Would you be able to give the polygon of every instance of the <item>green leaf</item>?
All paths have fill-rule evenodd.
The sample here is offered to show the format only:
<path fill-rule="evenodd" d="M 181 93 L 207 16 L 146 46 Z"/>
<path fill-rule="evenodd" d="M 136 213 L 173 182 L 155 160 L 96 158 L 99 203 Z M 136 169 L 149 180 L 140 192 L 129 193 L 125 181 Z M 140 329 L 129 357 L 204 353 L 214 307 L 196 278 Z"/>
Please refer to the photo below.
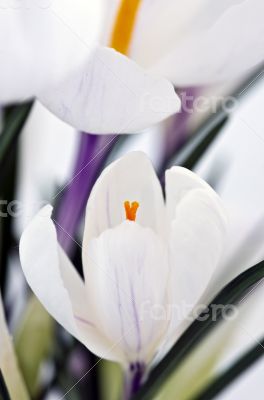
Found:
<path fill-rule="evenodd" d="M 28 303 L 23 319 L 15 337 L 15 343 L 16 351 L 21 370 L 28 388 L 32 397 L 38 393 L 39 387 L 39 374 L 41 365 L 47 358 L 51 352 L 54 337 L 53 320 L 33 294 Z"/>
<path fill-rule="evenodd" d="M 193 400 L 211 400 L 217 395 L 231 383 L 240 375 L 244 372 L 264 355 L 264 350 L 263 352 L 264 344 L 264 338 L 258 343 L 253 347 L 241 357 L 230 367 L 220 375 L 213 380 L 210 385 L 209 385 L 201 392 L 196 396 L 191 399 Z"/>
<path fill-rule="evenodd" d="M 197 163 L 201 158 L 209 147 L 217 137 L 228 120 L 227 112 L 221 110 L 216 114 L 209 118 L 202 127 L 198 130 L 196 134 L 192 136 L 182 149 L 177 156 L 173 161 L 173 165 L 179 165 L 189 169 L 193 169 Z"/>
<path fill-rule="evenodd" d="M 208 307 L 209 311 L 208 313 L 209 317 L 205 320 L 200 319 L 196 319 L 183 334 L 169 352 L 151 373 L 149 378 L 139 391 L 133 398 L 133 400 L 152 400 L 157 392 L 175 372 L 177 368 L 181 365 L 186 358 L 196 347 L 200 342 L 210 331 L 216 327 L 221 320 L 223 313 L 220 308 L 217 312 L 215 309 L 215 304 L 224 305 L 237 304 L 264 276 L 264 260 L 239 275 L 227 285 L 220 292 L 213 300 Z M 214 319 L 210 317 L 214 315 Z"/>
<path fill-rule="evenodd" d="M 26 121 L 32 107 L 32 103 L 26 103 L 11 108 L 7 113 L 3 131 L 0 136 L 0 167 L 5 160 L 5 158 L 14 142 L 18 137 Z"/>
<path fill-rule="evenodd" d="M 230 112 L 227 107 L 227 103 L 230 96 L 226 96 L 226 101 L 218 108 L 217 112 L 213 113 L 209 118 L 198 127 L 197 131 L 193 134 L 178 153 L 165 161 L 164 170 L 174 165 L 179 165 L 192 170 L 217 137 L 222 131 L 223 126 L 225 125 L 229 118 Z M 263 77 L 263 64 L 258 69 L 254 71 L 252 75 L 248 76 L 239 88 L 238 87 L 232 95 L 231 93 L 231 98 L 236 99 L 237 102 L 251 90 Z"/>
<path fill-rule="evenodd" d="M 122 390 L 123 384 L 123 375 L 121 367 L 116 363 L 111 362 L 103 360 L 99 362 L 99 373 L 101 385 L 100 386 L 100 399 L 105 400 L 115 400 L 120 398 Z"/>

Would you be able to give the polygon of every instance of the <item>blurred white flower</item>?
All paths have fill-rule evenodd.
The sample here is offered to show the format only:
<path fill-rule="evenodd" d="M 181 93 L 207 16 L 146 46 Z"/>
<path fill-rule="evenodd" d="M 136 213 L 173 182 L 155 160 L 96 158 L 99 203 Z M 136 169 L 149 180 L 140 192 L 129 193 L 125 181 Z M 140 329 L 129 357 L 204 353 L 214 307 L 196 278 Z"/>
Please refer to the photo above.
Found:
<path fill-rule="evenodd" d="M 100 357 L 120 362 L 125 369 L 129 368 L 133 378 L 137 374 L 145 374 L 159 352 L 163 352 L 165 343 L 174 343 L 186 316 L 177 314 L 175 307 L 185 301 L 191 309 L 197 304 L 208 284 L 221 256 L 225 231 L 225 218 L 221 202 L 213 190 L 192 172 L 180 167 L 175 167 L 166 172 L 166 206 L 164 202 L 161 188 L 152 166 L 144 153 L 132 152 L 112 164 L 104 170 L 94 187 L 87 205 L 86 220 L 83 241 L 83 267 L 85 282 L 79 277 L 70 261 L 57 242 L 56 233 L 51 206 L 47 206 L 40 211 L 24 231 L 20 244 L 20 254 L 22 266 L 29 285 L 52 316 L 73 335 Z M 154 315 L 156 309 L 166 310 L 172 305 L 165 317 Z"/>
<path fill-rule="evenodd" d="M 12 0 L 0 3 L 0 24 L 1 28 L 0 43 L 1 64 L 0 85 L 0 104 L 28 99 L 35 96 L 39 98 L 47 108 L 63 120 L 81 130 L 98 133 L 133 132 L 160 121 L 179 110 L 179 100 L 171 84 L 166 80 L 149 74 L 131 60 L 112 49 L 97 45 L 101 12 L 100 1 L 96 4 L 82 0 L 69 4 L 59 0 L 44 2 Z M 166 109 L 158 110 L 152 106 L 155 99 L 166 102 Z M 83 13 L 86 19 L 87 29 L 83 30 L 77 27 L 77 21 L 83 21 Z M 76 16 L 76 8 L 79 12 Z"/>
<path fill-rule="evenodd" d="M 168 78 L 177 86 L 184 86 L 201 85 L 225 80 L 234 79 L 260 62 L 264 59 L 263 37 L 264 31 L 262 20 L 264 9 L 264 4 L 262 0 L 223 0 L 217 3 L 209 0 L 187 0 L 183 2 L 179 0 L 136 0 L 132 2 L 128 0 L 104 0 L 105 10 L 105 29 L 103 36 L 106 42 L 121 3 L 128 13 L 132 3 L 138 4 L 138 8 L 135 26 L 130 45 L 128 55 L 143 67 Z"/>
<path fill-rule="evenodd" d="M 199 85 L 235 78 L 261 62 L 264 57 L 262 42 L 263 30 L 262 18 L 264 7 L 262 0 L 226 0 L 217 5 L 205 0 L 198 0 L 195 5 L 189 0 L 183 6 L 180 1 L 122 0 L 100 0 L 96 2 L 79 0 L 73 4 L 69 1 L 35 1 L 3 0 L 0 7 L 0 21 L 1 25 L 0 50 L 2 62 L 0 81 L 1 92 L 0 99 L 1 103 L 37 96 L 50 110 L 65 121 L 80 129 L 92 132 L 103 133 L 135 131 L 159 121 L 176 112 L 180 105 L 168 81 L 150 76 L 149 71 L 165 77 L 178 86 Z M 127 55 L 148 71 L 147 73 L 120 53 Z M 99 47 L 98 43 L 115 48 L 119 53 L 104 47 Z M 152 106 L 157 100 L 162 110 Z M 144 101 L 147 93 L 148 101 Z"/>

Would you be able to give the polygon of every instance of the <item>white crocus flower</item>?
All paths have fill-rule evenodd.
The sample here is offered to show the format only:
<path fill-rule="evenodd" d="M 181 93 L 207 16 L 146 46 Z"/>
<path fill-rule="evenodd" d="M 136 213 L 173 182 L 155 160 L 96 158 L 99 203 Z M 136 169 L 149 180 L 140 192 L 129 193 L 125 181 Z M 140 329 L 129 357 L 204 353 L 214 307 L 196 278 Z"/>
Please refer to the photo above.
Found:
<path fill-rule="evenodd" d="M 179 0 L 136 0 L 132 2 L 128 0 L 103 0 L 106 8 L 105 17 L 105 30 L 104 37 L 107 38 L 112 28 L 118 10 L 127 3 L 127 9 L 132 8 L 131 4 L 138 8 L 135 26 L 129 49 L 129 56 L 142 66 L 170 79 L 177 86 L 184 86 L 208 84 L 229 79 L 235 79 L 263 60 L 264 56 L 263 37 L 264 31 L 263 22 L 264 4 L 262 0 L 225 0 L 216 3 L 209 0 L 187 0 L 183 2 Z"/>
<path fill-rule="evenodd" d="M 191 310 L 204 292 L 221 256 L 225 227 L 225 218 L 221 202 L 213 190 L 195 174 L 181 167 L 175 167 L 166 172 L 166 206 L 163 197 L 161 187 L 150 162 L 143 152 L 132 152 L 115 162 L 105 169 L 95 185 L 88 201 L 83 242 L 83 267 L 85 282 L 79 277 L 70 261 L 57 242 L 55 226 L 51 217 L 52 207 L 47 206 L 38 213 L 23 233 L 20 244 L 20 254 L 22 266 L 29 285 L 49 312 L 62 326 L 100 357 L 120 362 L 126 370 L 130 369 L 132 381 L 147 372 L 153 361 L 165 344 L 174 342 L 181 331 L 185 316 L 178 313 L 186 303 Z"/>
<path fill-rule="evenodd" d="M 0 24 L 1 28 L 0 43 L 1 64 L 0 83 L 0 105 L 37 97 L 50 110 L 66 122 L 81 130 L 97 133 L 128 132 L 136 131 L 158 122 L 179 110 L 179 100 L 171 84 L 166 80 L 148 73 L 128 58 L 112 49 L 98 45 L 101 16 L 101 1 L 88 3 L 83 0 L 68 4 L 60 0 L 50 1 L 0 1 Z M 166 102 L 166 109 L 158 110 L 152 105 L 155 98 Z M 87 29 L 83 29 L 84 19 L 81 14 L 85 16 Z M 81 27 L 76 22 L 82 22 Z"/>

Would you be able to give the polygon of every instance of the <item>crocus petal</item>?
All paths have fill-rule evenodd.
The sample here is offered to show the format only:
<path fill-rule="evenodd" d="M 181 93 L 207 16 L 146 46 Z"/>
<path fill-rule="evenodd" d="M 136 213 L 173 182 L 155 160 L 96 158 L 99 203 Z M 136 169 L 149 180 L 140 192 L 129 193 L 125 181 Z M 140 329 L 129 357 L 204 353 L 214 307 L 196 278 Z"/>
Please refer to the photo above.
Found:
<path fill-rule="evenodd" d="M 109 359 L 116 360 L 120 359 L 116 351 L 112 351 L 109 343 L 98 331 L 91 318 L 92 314 L 92 309 L 89 315 L 89 305 L 86 299 L 86 293 L 84 284 L 78 275 L 67 256 L 59 246 L 57 242 L 55 227 L 50 218 L 52 210 L 51 206 L 46 206 L 39 212 L 26 229 L 21 237 L 20 246 L 20 257 L 23 270 L 26 278 L 31 288 L 47 310 L 63 327 L 93 352 L 99 356 Z"/>
<path fill-rule="evenodd" d="M 125 221 L 116 228 L 105 231 L 101 236 L 92 240 L 84 251 L 84 258 L 86 258 L 85 281 L 88 296 L 96 311 L 97 324 L 104 333 L 113 343 L 118 342 L 129 362 L 138 361 L 148 362 L 152 358 L 168 324 L 168 320 L 164 317 L 166 313 L 168 269 L 167 265 L 166 250 L 160 238 L 149 228 L 144 228 L 132 221 Z M 156 307 L 160 307 L 157 311 Z"/>
<path fill-rule="evenodd" d="M 225 235 L 225 229 L 226 221 L 224 209 L 219 198 L 209 186 L 194 174 L 182 168 L 175 167 L 166 173 L 166 190 L 168 198 L 169 208 L 169 214 L 172 219 L 170 242 L 170 260 L 172 275 L 171 283 L 173 303 L 179 306 L 180 314 L 175 312 L 172 320 L 171 331 L 175 334 L 179 335 L 180 324 L 200 298 L 204 292 L 213 274 L 220 259 Z M 173 211 L 173 200 L 175 199 L 174 214 Z M 187 313 L 183 308 L 187 304 Z M 178 189 L 176 183 L 179 182 Z"/>
<path fill-rule="evenodd" d="M 44 105 L 62 119 L 67 122 L 82 130 L 94 133 L 123 133 L 134 132 L 147 127 L 152 124 L 156 123 L 179 111 L 180 101 L 171 83 L 164 79 L 148 74 L 131 60 L 112 49 L 100 47 L 95 47 L 90 53 L 85 63 L 73 73 L 68 76 L 46 91 L 38 93 L 38 97 Z"/>
<path fill-rule="evenodd" d="M 154 65 L 167 54 L 173 50 L 184 39 L 183 34 L 192 30 L 194 19 L 201 8 L 207 0 L 197 0 L 195 3 L 191 0 L 187 0 L 184 4 L 177 0 L 171 2 L 171 0 L 156 0 L 154 4 L 152 0 L 141 0 L 141 4 L 138 11 L 130 49 L 130 56 L 138 62 L 148 68 Z M 105 0 L 105 2 L 110 3 L 112 9 L 116 8 L 113 3 L 118 3 L 118 1 L 112 0 L 111 1 Z M 109 4 L 107 10 L 111 10 Z"/>
<path fill-rule="evenodd" d="M 183 198 L 191 191 L 197 189 L 202 189 L 206 190 L 211 193 L 215 193 L 206 182 L 197 175 L 185 168 L 176 166 L 166 171 L 166 204 L 167 212 L 169 220 L 173 219 L 175 218 L 176 208 Z"/>
<path fill-rule="evenodd" d="M 74 320 L 72 306 L 68 292 L 64 286 L 59 267 L 59 260 L 55 229 L 50 219 L 52 209 L 50 206 L 46 206 L 39 212 L 26 229 L 21 237 L 20 246 L 20 258 L 23 271 L 30 286 L 44 305 L 49 313 L 67 330 L 74 336 L 78 336 Z"/>
<path fill-rule="evenodd" d="M 51 27 L 51 22 L 47 12 L 36 7 L 27 10 L 24 2 L 14 0 L 13 4 L 7 4 L 0 7 L 0 45 L 1 63 L 0 86 L 1 87 L 0 98 L 1 103 L 25 99 L 34 95 L 35 90 L 41 86 L 41 81 L 44 77 L 45 62 L 44 62 L 47 46 L 44 46 L 44 37 L 45 29 L 47 34 L 46 39 L 50 41 Z"/>
<path fill-rule="evenodd" d="M 170 252 L 171 258 L 170 258 L 172 273 L 174 280 L 173 287 L 175 304 L 181 304 L 184 300 L 189 306 L 193 306 L 199 299 L 206 288 L 212 276 L 219 261 L 222 251 L 225 234 L 225 217 L 223 209 L 216 195 L 215 196 L 203 189 L 197 189 L 185 196 L 176 209 L 176 214 L 171 226 Z"/>
<path fill-rule="evenodd" d="M 23 100 L 36 95 L 37 91 L 52 85 L 73 71 L 85 61 L 90 46 L 98 36 L 101 18 L 100 0 L 96 4 L 82 0 L 76 0 L 74 10 L 70 1 L 55 0 L 51 1 L 47 0 L 39 1 L 32 0 L 24 1 L 14 0 L 10 2 L 5 0 L 1 2 L 0 15 L 0 44 L 1 64 L 0 85 L 1 89 L 0 98 L 1 103 Z M 86 19 L 86 25 L 83 24 Z"/>
<path fill-rule="evenodd" d="M 136 220 L 139 224 L 152 228 L 156 233 L 161 231 L 164 221 L 164 202 L 161 187 L 151 163 L 144 153 L 138 152 L 131 152 L 113 163 L 105 169 L 95 184 L 87 204 L 83 246 L 84 252 L 87 247 L 90 239 L 98 236 L 107 229 L 117 226 L 126 219 L 124 205 L 125 200 L 139 202 Z"/>
<path fill-rule="evenodd" d="M 131 50 L 131 57 L 144 67 L 149 68 L 173 81 L 177 86 L 182 85 L 204 84 L 215 81 L 236 77 L 263 60 L 264 52 L 262 38 L 264 33 L 262 19 L 264 8 L 263 0 L 227 0 L 216 3 L 217 5 L 209 0 L 200 0 L 195 2 L 188 0 L 184 4 L 180 1 L 161 0 L 155 1 L 154 6 L 152 0 L 144 0 L 138 18 Z M 251 29 L 245 29 L 248 25 Z"/>

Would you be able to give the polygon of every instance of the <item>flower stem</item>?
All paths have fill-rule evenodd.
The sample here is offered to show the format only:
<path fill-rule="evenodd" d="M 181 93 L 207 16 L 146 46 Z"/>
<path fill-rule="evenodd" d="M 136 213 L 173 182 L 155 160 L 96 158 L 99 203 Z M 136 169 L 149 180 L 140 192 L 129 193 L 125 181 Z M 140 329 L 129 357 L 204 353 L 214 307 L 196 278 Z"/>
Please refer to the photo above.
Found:
<path fill-rule="evenodd" d="M 141 387 L 144 375 L 145 375 L 145 366 L 143 363 L 139 362 L 133 362 L 135 363 L 131 363 L 128 369 L 125 374 L 124 381 L 123 400 L 128 400 L 138 392 Z"/>
<path fill-rule="evenodd" d="M 109 153 L 109 151 L 115 143 L 115 136 L 101 136 L 82 133 L 79 149 L 77 155 L 74 169 L 71 180 L 68 183 L 62 193 L 62 197 L 55 214 L 55 218 L 58 231 L 58 239 L 60 243 L 69 256 L 72 256 L 75 248 L 75 244 L 74 239 L 84 212 L 89 195 L 95 182 L 99 175 Z"/>

